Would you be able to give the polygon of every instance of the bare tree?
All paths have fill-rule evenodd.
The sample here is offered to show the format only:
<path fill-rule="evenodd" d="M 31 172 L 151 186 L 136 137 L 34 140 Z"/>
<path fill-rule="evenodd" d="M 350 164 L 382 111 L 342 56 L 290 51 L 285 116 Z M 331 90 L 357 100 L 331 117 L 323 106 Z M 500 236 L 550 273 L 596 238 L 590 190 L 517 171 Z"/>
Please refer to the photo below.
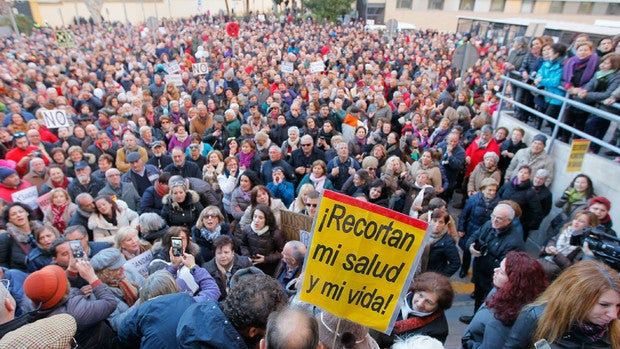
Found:
<path fill-rule="evenodd" d="M 84 1 L 91 16 L 95 24 L 100 24 L 102 20 L 101 12 L 103 5 L 103 0 L 84 0 Z"/>

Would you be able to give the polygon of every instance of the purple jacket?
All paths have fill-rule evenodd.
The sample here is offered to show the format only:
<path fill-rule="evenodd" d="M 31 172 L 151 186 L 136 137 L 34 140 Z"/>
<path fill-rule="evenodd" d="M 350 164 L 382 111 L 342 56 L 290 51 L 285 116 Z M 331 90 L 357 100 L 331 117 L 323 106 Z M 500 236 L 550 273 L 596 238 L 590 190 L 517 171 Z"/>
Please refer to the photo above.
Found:
<path fill-rule="evenodd" d="M 217 301 L 221 294 L 217 284 L 207 270 L 196 265 L 190 271 L 194 278 L 194 281 L 198 284 L 199 288 L 196 294 L 191 294 L 191 291 L 184 280 L 178 276 L 178 270 L 169 264 L 165 269 L 173 275 L 181 291 L 191 295 L 196 302 L 204 302 L 210 300 Z"/>

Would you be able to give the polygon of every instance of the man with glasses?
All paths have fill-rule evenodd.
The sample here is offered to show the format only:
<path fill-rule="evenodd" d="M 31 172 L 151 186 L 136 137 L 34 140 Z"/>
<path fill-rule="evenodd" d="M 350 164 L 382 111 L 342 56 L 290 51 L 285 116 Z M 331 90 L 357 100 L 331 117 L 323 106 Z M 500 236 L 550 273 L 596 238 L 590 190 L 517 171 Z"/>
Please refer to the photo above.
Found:
<path fill-rule="evenodd" d="M 110 154 L 116 160 L 116 155 L 119 148 L 118 144 L 110 139 L 106 131 L 99 131 L 96 133 L 96 137 L 93 143 L 88 147 L 86 152 L 94 155 L 98 158 L 105 153 Z"/>
<path fill-rule="evenodd" d="M 76 179 L 72 181 L 67 188 L 67 190 L 72 200 L 75 200 L 77 196 L 81 193 L 88 193 L 94 197 L 97 196 L 98 192 L 105 186 L 104 182 L 98 179 L 91 176 L 91 169 L 86 161 L 82 160 L 77 162 L 74 167 L 76 174 Z"/>
<path fill-rule="evenodd" d="M 146 163 L 147 165 L 151 165 L 155 167 L 161 172 L 167 166 L 173 163 L 172 158 L 167 152 L 165 145 L 162 141 L 155 141 L 151 146 L 151 150 L 153 154 Z"/>
<path fill-rule="evenodd" d="M 324 152 L 314 146 L 314 141 L 311 135 L 303 135 L 299 141 L 300 147 L 292 152 L 288 163 L 294 168 L 298 183 L 302 180 L 305 175 L 311 173 L 312 167 L 312 163 L 317 160 L 324 160 Z"/>
<path fill-rule="evenodd" d="M 474 258 L 473 265 L 473 276 L 472 280 L 475 286 L 474 295 L 475 303 L 474 314 L 482 304 L 493 287 L 493 276 L 495 268 L 499 268 L 501 262 L 509 251 L 524 251 L 525 248 L 523 240 L 516 230 L 512 223 L 516 214 L 510 205 L 504 204 L 499 204 L 494 208 L 490 221 L 486 222 L 483 226 L 468 239 L 467 245 L 471 254 Z M 459 321 L 466 323 L 470 323 L 473 316 L 460 316 Z"/>
<path fill-rule="evenodd" d="M 125 202 L 130 209 L 136 212 L 139 212 L 141 197 L 131 182 L 127 182 L 123 183 L 121 180 L 121 172 L 115 168 L 110 168 L 105 173 L 105 186 L 99 191 L 98 195 L 106 195 L 115 196 Z"/>
<path fill-rule="evenodd" d="M 182 148 L 176 146 L 172 151 L 172 155 L 173 163 L 167 166 L 163 171 L 168 172 L 172 175 L 179 175 L 185 178 L 193 177 L 195 178 L 202 179 L 202 174 L 200 168 L 195 163 L 190 161 L 186 161 L 186 156 Z"/>
<path fill-rule="evenodd" d="M 301 211 L 301 213 L 309 216 L 314 217 L 317 213 L 318 206 L 319 202 L 320 193 L 317 191 L 313 191 L 309 193 L 308 194 L 306 199 L 305 208 L 305 209 Z"/>
<path fill-rule="evenodd" d="M 5 159 L 14 161 L 17 164 L 15 169 L 21 178 L 28 172 L 29 161 L 36 157 L 41 157 L 44 161 L 46 166 L 49 165 L 50 159 L 43 155 L 37 147 L 30 144 L 24 132 L 13 133 L 14 148 L 7 152 Z"/>

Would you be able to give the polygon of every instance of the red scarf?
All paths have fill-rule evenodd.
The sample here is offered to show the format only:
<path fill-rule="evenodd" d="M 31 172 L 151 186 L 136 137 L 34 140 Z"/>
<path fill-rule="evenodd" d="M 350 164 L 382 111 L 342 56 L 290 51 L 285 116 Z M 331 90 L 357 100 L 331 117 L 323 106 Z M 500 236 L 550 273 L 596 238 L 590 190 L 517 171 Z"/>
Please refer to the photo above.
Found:
<path fill-rule="evenodd" d="M 68 187 L 69 183 L 69 181 L 67 177 L 65 176 L 60 184 L 58 184 L 55 182 L 51 180 L 50 181 L 50 182 L 54 188 L 61 188 L 65 189 Z"/>
<path fill-rule="evenodd" d="M 154 185 L 154 188 L 157 194 L 161 197 L 163 197 L 168 191 L 158 182 L 160 181 L 156 181 Z"/>
<path fill-rule="evenodd" d="M 64 220 L 63 216 L 62 216 L 68 204 L 63 205 L 59 207 L 55 205 L 50 205 L 53 216 L 53 226 L 57 229 L 58 229 L 61 234 L 63 234 L 66 227 L 66 223 Z"/>
<path fill-rule="evenodd" d="M 393 331 L 398 334 L 405 332 L 423 327 L 427 325 L 442 315 L 444 311 L 438 311 L 433 314 L 429 316 L 425 317 L 414 317 L 404 320 L 396 321 Z"/>

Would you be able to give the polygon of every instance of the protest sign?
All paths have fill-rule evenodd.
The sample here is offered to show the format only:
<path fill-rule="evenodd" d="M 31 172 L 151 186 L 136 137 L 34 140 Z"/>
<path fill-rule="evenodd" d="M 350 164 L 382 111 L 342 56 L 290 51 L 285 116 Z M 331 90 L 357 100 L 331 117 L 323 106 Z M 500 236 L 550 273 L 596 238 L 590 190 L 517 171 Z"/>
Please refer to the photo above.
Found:
<path fill-rule="evenodd" d="M 51 193 L 49 192 L 45 194 L 37 198 L 36 202 L 41 211 L 44 212 L 51 204 Z"/>
<path fill-rule="evenodd" d="M 178 61 L 174 60 L 172 61 L 163 63 L 164 66 L 167 73 L 169 74 L 173 74 L 181 71 L 180 65 L 179 65 Z"/>
<path fill-rule="evenodd" d="M 571 148 L 568 161 L 567 162 L 566 172 L 577 172 L 581 171 L 585 155 L 589 147 L 591 142 L 589 140 L 581 139 L 573 139 L 572 141 Z"/>
<path fill-rule="evenodd" d="M 200 63 L 196 63 L 192 64 L 192 73 L 195 75 L 205 75 L 207 74 L 209 70 L 208 67 L 208 63 L 202 62 Z"/>
<path fill-rule="evenodd" d="M 33 210 L 38 207 L 37 203 L 38 193 L 36 185 L 31 187 L 27 188 L 14 193 L 11 196 L 13 202 L 19 202 L 27 205 Z"/>
<path fill-rule="evenodd" d="M 42 108 L 40 111 L 43 116 L 45 124 L 48 128 L 52 128 L 69 127 L 71 126 L 67 113 L 63 110 L 56 109 L 52 110 L 47 110 Z"/>
<path fill-rule="evenodd" d="M 294 66 L 293 62 L 281 62 L 281 69 L 282 73 L 291 74 L 294 72 Z"/>
<path fill-rule="evenodd" d="M 149 250 L 141 254 L 128 260 L 126 263 L 133 265 L 140 274 L 144 276 L 148 276 L 148 267 L 150 263 L 153 259 L 153 253 Z"/>
<path fill-rule="evenodd" d="M 320 73 L 324 71 L 325 67 L 324 62 L 319 60 L 320 61 L 311 62 L 310 65 L 310 72 L 313 73 Z"/>
<path fill-rule="evenodd" d="M 286 210 L 281 210 L 281 231 L 285 236 L 287 241 L 294 240 L 300 240 L 300 230 L 311 231 L 313 217 L 306 215 Z"/>
<path fill-rule="evenodd" d="M 183 82 L 181 74 L 174 74 L 170 75 L 165 75 L 165 79 L 166 83 L 172 83 L 176 86 L 182 86 L 183 84 Z"/>
<path fill-rule="evenodd" d="M 60 31 L 55 31 L 54 35 L 55 35 L 58 47 L 65 48 L 70 48 L 75 47 L 75 38 L 72 32 L 68 30 L 58 30 Z"/>
<path fill-rule="evenodd" d="M 300 295 L 300 300 L 310 303 L 339 316 L 383 332 L 390 331 L 396 319 L 398 300 L 405 295 L 421 256 L 423 242 L 428 224 L 424 222 L 388 209 L 327 190 L 325 190 L 319 206 L 313 228 L 312 242 L 304 266 L 304 277 Z"/>

